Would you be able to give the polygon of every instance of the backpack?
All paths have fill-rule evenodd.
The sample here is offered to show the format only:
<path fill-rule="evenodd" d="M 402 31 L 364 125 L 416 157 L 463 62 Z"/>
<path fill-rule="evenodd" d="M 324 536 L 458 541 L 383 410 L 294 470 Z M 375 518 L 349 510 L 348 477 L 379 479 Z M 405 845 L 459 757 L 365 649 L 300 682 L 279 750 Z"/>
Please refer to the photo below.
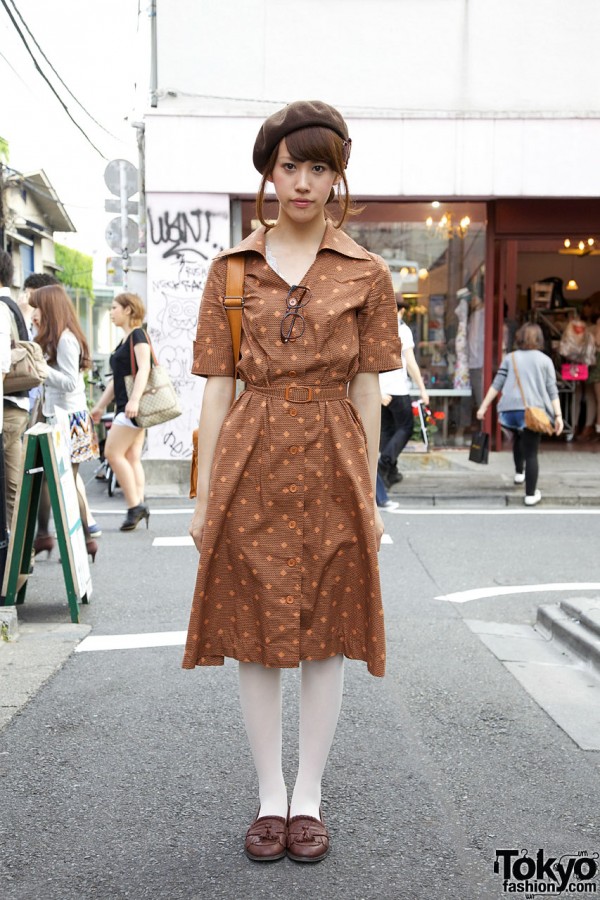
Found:
<path fill-rule="evenodd" d="M 2 296 L 0 300 L 8 306 L 12 314 L 11 331 L 11 366 L 4 378 L 4 397 L 16 396 L 26 397 L 30 389 L 44 383 L 48 373 L 48 367 L 41 348 L 37 343 L 30 341 L 24 318 L 17 304 L 10 298 Z"/>

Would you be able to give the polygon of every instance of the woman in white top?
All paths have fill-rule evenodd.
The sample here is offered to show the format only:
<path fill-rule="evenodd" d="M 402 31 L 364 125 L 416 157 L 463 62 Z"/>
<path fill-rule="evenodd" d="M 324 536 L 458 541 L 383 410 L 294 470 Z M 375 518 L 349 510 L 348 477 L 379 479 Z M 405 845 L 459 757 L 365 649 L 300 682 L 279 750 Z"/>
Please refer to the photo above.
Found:
<path fill-rule="evenodd" d="M 77 319 L 73 304 L 61 285 L 49 285 L 33 291 L 30 298 L 30 304 L 33 308 L 32 322 L 37 330 L 35 340 L 42 347 L 50 369 L 44 385 L 42 409 L 46 421 L 52 421 L 56 406 L 69 414 L 71 442 L 71 460 L 75 479 L 80 463 L 98 457 L 98 444 L 92 421 L 88 411 L 83 372 L 90 367 L 91 361 L 87 342 Z M 45 550 L 50 554 L 55 540 L 49 533 L 50 506 L 46 491 L 46 500 L 42 499 L 38 521 L 38 530 L 34 545 L 35 554 Z M 82 480 L 78 479 L 77 488 L 81 519 L 85 535 L 87 549 L 94 562 L 98 548 L 96 541 L 90 537 L 86 513 L 86 499 Z"/>

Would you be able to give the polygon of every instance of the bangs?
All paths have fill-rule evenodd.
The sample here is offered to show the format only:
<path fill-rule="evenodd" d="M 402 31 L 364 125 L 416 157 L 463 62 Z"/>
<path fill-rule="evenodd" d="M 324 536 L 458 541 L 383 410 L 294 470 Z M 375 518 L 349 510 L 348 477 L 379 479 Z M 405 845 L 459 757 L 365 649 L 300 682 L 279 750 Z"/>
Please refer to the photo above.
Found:
<path fill-rule="evenodd" d="M 323 162 L 339 174 L 343 173 L 344 169 L 343 152 L 343 140 L 329 128 L 315 126 L 301 129 L 293 132 L 285 137 L 286 145 L 291 157 L 299 162 L 312 161 Z"/>

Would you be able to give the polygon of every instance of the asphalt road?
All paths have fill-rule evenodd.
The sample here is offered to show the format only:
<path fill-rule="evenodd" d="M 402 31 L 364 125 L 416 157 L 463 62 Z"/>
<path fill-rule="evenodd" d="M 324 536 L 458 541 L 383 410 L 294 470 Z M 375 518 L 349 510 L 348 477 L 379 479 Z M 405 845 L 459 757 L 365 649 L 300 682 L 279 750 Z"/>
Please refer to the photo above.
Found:
<path fill-rule="evenodd" d="M 318 897 L 348 900 L 474 900 L 504 897 L 502 878 L 492 870 L 498 848 L 556 856 L 597 853 L 600 848 L 599 751 L 582 751 L 465 624 L 467 619 L 519 624 L 533 623 L 539 603 L 557 601 L 556 594 L 516 594 L 452 604 L 436 597 L 483 586 L 600 580 L 597 515 L 487 515 L 480 509 L 455 513 L 411 510 L 385 517 L 390 541 L 380 550 L 388 635 L 388 673 L 383 681 L 370 677 L 363 663 L 347 662 L 344 705 L 324 784 L 324 814 L 332 835 L 331 855 L 318 866 L 299 866 L 287 860 L 266 867 L 250 863 L 243 854 L 243 836 L 257 806 L 255 779 L 237 701 L 236 665 L 183 672 L 180 646 L 75 653 L 0 735 L 0 866 L 3 897 L 9 900 L 146 900 L 252 900 L 264 897 Z M 154 546 L 155 538 L 186 536 L 188 513 L 159 514 L 159 510 L 191 508 L 185 501 L 155 501 L 149 529 L 121 535 L 117 529 L 123 510 L 122 498 L 110 501 L 92 485 L 92 501 L 105 532 L 93 574 L 94 596 L 81 615 L 97 636 L 180 631 L 186 627 L 195 574 L 195 551 L 190 546 Z M 53 561 L 38 563 L 20 619 L 24 622 L 68 622 L 59 566 Z M 298 672 L 288 671 L 285 680 L 285 766 L 291 784 L 296 765 Z"/>

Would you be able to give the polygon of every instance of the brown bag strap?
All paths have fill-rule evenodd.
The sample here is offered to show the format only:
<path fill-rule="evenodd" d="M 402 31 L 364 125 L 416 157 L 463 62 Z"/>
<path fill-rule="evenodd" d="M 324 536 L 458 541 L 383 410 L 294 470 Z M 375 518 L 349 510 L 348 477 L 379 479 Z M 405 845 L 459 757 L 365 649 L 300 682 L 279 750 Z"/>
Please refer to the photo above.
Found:
<path fill-rule="evenodd" d="M 129 334 L 130 349 L 131 375 L 135 377 L 138 369 L 137 360 L 134 352 L 133 331 Z M 151 355 L 151 368 L 153 364 L 157 367 L 158 363 L 154 351 L 149 338 L 145 330 L 142 329 L 149 347 Z"/>
<path fill-rule="evenodd" d="M 516 378 L 521 395 L 523 402 L 525 408 L 527 408 L 527 402 L 526 402 L 518 371 L 518 367 L 517 367 L 515 354 L 514 351 L 511 355 Z"/>
<path fill-rule="evenodd" d="M 240 355 L 242 327 L 242 316 L 244 304 L 244 281 L 245 259 L 242 254 L 229 256 L 227 262 L 226 290 L 223 299 L 223 304 L 226 312 L 231 333 L 234 365 L 234 379 L 232 400 L 235 399 L 237 368 Z"/>

